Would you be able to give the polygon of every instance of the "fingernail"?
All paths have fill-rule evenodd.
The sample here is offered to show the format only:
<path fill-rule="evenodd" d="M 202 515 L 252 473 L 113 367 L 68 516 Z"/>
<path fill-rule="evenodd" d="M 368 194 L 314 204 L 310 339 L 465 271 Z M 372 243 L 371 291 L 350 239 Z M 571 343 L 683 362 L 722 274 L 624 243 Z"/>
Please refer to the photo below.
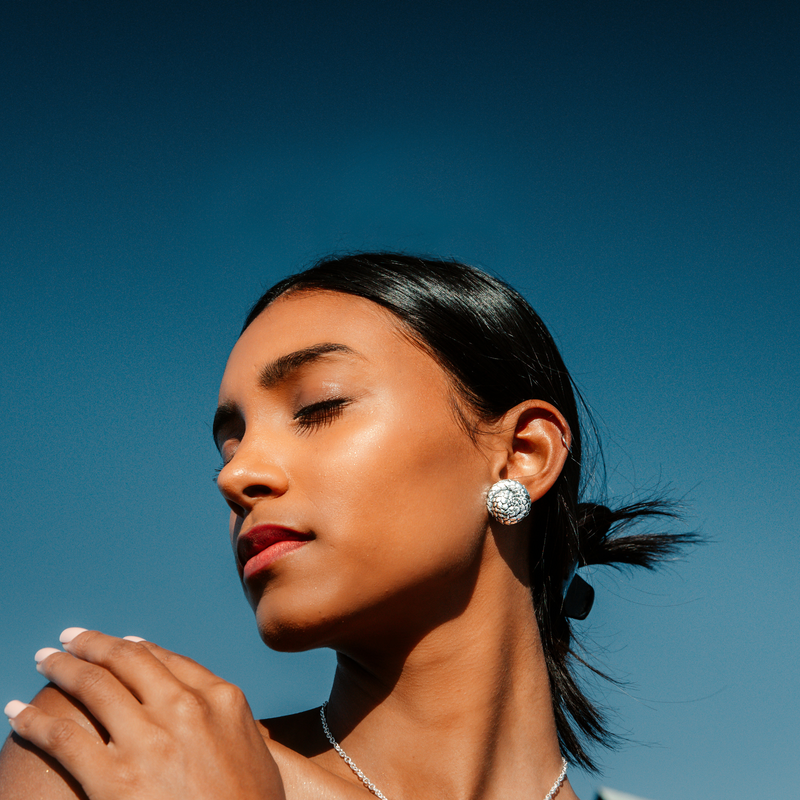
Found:
<path fill-rule="evenodd" d="M 5 705 L 4 712 L 10 721 L 11 720 L 15 719 L 23 710 L 30 705 L 14 699 Z"/>
<path fill-rule="evenodd" d="M 61 652 L 55 648 L 50 647 L 46 647 L 37 651 L 34 656 L 35 661 L 37 665 L 51 654 Z"/>
<path fill-rule="evenodd" d="M 80 627 L 69 627 L 60 634 L 59 641 L 63 644 L 71 643 L 70 642 L 81 633 L 86 632 L 84 631 L 88 630 Z"/>
<path fill-rule="evenodd" d="M 135 642 L 144 642 L 147 641 L 143 638 L 136 636 L 124 636 L 123 639 L 128 641 Z"/>

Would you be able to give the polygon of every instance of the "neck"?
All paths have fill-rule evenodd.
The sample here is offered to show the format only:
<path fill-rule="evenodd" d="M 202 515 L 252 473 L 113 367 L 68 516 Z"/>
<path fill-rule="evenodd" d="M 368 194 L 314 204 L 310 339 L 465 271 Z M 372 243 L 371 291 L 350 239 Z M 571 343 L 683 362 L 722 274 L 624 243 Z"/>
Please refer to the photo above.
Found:
<path fill-rule="evenodd" d="M 331 730 L 354 761 L 390 800 L 433 797 L 466 800 L 505 798 L 544 799 L 562 767 L 546 667 L 528 587 L 501 564 L 498 569 L 482 569 L 469 602 L 461 613 L 427 632 L 413 647 L 389 651 L 384 644 L 367 652 L 340 654 L 328 711 Z M 566 783 L 559 792 L 559 800 L 576 797 Z"/>

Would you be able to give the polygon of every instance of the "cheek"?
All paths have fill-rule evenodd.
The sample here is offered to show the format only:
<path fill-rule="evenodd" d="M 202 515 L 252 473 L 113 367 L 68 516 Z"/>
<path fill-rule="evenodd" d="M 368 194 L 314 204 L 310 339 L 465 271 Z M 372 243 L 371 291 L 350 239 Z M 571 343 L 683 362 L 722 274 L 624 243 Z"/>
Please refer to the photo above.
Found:
<path fill-rule="evenodd" d="M 314 482 L 319 488 L 318 499 L 325 512 L 326 528 L 334 538 L 331 543 L 353 553 L 357 569 L 405 565 L 424 572 L 443 562 L 459 563 L 475 551 L 480 533 L 486 523 L 483 493 L 489 475 L 486 463 L 472 443 L 449 417 L 438 422 L 417 420 L 403 424 L 397 419 L 374 425 L 355 434 L 350 433 L 340 448 L 329 448 L 320 463 Z"/>

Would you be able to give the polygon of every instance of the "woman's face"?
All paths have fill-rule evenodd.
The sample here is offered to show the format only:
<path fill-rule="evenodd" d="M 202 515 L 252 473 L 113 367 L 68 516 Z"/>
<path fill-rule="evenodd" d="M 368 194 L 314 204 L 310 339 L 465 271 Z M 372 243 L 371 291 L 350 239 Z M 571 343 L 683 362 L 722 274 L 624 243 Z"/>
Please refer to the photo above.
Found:
<path fill-rule="evenodd" d="M 325 645 L 343 648 L 366 638 L 417 636 L 432 612 L 468 591 L 478 565 L 487 528 L 485 494 L 493 479 L 487 452 L 475 445 L 456 420 L 449 378 L 433 359 L 409 339 L 393 315 L 370 301 L 332 291 L 283 296 L 267 308 L 245 331 L 231 353 L 222 382 L 214 435 L 224 462 L 217 484 L 232 509 L 230 532 L 240 574 L 265 642 L 278 649 L 293 650 Z"/>

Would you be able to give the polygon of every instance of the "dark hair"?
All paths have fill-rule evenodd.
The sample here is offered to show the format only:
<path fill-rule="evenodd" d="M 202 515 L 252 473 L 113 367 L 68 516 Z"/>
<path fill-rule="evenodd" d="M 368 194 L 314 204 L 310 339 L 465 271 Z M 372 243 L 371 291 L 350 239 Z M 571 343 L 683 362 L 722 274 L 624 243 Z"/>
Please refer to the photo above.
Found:
<path fill-rule="evenodd" d="M 612 746 L 618 738 L 607 728 L 602 713 L 582 691 L 573 672 L 574 660 L 606 678 L 574 651 L 572 625 L 563 612 L 564 581 L 578 564 L 635 565 L 650 569 L 695 538 L 689 533 L 643 533 L 621 536 L 624 528 L 646 516 L 674 516 L 670 505 L 657 501 L 642 502 L 612 511 L 605 505 L 580 501 L 582 454 L 581 424 L 576 399 L 579 394 L 546 327 L 523 297 L 503 281 L 456 261 L 434 260 L 397 253 L 362 253 L 319 261 L 307 270 L 281 280 L 258 300 L 245 321 L 243 331 L 269 304 L 284 294 L 305 291 L 333 291 L 366 298 L 391 311 L 452 378 L 458 396 L 484 421 L 496 420 L 515 405 L 532 398 L 548 401 L 561 411 L 573 433 L 570 454 L 558 479 L 548 493 L 534 504 L 530 561 L 532 595 L 547 666 L 560 745 L 568 760 L 592 771 L 597 768 L 583 745 L 592 742 Z M 473 436 L 477 433 L 455 402 L 455 409 Z M 584 403 L 585 418 L 592 420 Z"/>

